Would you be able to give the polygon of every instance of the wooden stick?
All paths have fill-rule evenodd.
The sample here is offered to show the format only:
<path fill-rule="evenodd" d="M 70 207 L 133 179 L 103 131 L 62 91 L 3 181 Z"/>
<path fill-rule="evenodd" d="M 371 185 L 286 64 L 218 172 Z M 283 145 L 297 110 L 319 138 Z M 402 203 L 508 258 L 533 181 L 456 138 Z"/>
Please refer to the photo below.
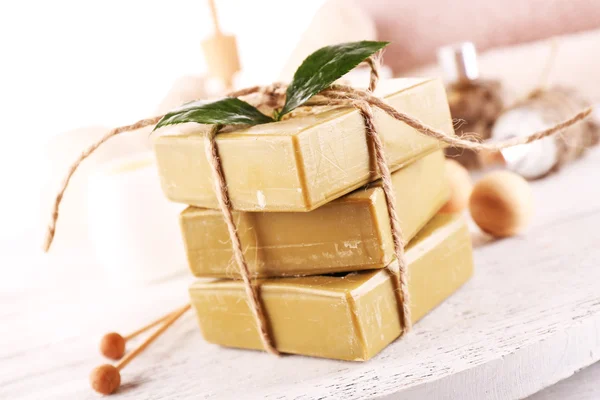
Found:
<path fill-rule="evenodd" d="M 216 8 L 215 1 L 213 0 L 208 0 L 209 5 L 211 12 L 211 16 L 214 27 L 215 33 L 216 36 L 220 36 L 222 33 L 221 31 Z"/>
<path fill-rule="evenodd" d="M 115 366 L 116 369 L 120 371 L 122 369 L 131 361 L 144 350 L 157 338 L 173 324 L 180 317 L 187 311 L 192 307 L 189 303 L 178 311 L 171 314 L 165 321 L 162 326 L 158 329 L 135 349 L 129 353 L 118 362 Z"/>
<path fill-rule="evenodd" d="M 89 378 L 91 387 L 99 393 L 106 395 L 114 393 L 120 386 L 121 380 L 120 371 L 132 360 L 144 350 L 159 336 L 166 330 L 180 317 L 191 308 L 190 303 L 177 311 L 171 313 L 163 323 L 164 324 L 135 349 L 124 357 L 117 365 L 106 364 L 96 367 L 91 373 Z"/>
<path fill-rule="evenodd" d="M 152 322 L 142 327 L 126 336 L 122 336 L 126 341 L 132 339 L 140 334 L 145 332 L 150 329 L 156 326 L 162 322 L 166 321 L 169 317 L 181 309 L 179 308 L 177 309 L 172 311 L 166 314 Z"/>
<path fill-rule="evenodd" d="M 126 342 L 131 339 L 163 322 L 180 309 L 179 308 L 173 311 L 172 311 L 158 319 L 142 327 L 126 336 L 123 336 L 116 332 L 111 332 L 104 335 L 100 342 L 100 352 L 106 357 L 115 360 L 121 359 L 125 353 Z"/>

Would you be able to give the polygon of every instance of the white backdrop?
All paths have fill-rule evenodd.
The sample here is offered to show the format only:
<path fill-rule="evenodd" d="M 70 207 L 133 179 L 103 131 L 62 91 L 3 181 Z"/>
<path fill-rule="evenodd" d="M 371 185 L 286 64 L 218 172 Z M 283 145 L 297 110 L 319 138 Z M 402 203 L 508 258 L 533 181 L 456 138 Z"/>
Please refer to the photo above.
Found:
<path fill-rule="evenodd" d="M 40 190 L 42 175 L 43 145 L 59 133 L 83 126 L 100 125 L 109 127 L 129 123 L 151 114 L 176 79 L 181 76 L 200 74 L 206 70 L 199 42 L 212 31 L 206 0 L 174 0 L 170 1 L 118 0 L 89 1 L 75 0 L 34 0 L 0 1 L 0 105 L 2 112 L 2 139 L 0 147 L 0 175 L 2 182 L 0 201 L 0 251 L 5 255 L 39 248 L 41 241 L 41 220 L 48 217 L 40 214 Z M 217 0 L 222 29 L 237 36 L 243 71 L 242 80 L 248 83 L 264 83 L 276 77 L 299 38 L 323 0 L 284 1 L 280 0 Z"/>

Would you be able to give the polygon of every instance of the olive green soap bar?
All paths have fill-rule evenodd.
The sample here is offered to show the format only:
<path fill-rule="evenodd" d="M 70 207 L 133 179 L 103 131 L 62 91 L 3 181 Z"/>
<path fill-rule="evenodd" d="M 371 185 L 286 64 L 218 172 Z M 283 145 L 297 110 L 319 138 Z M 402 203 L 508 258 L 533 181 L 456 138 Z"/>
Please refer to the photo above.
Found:
<path fill-rule="evenodd" d="M 234 212 L 234 217 L 251 274 L 256 277 L 275 277 L 301 275 L 313 275 L 378 268 L 389 264 L 394 257 L 391 231 L 386 199 L 379 181 L 311 211 L 304 213 L 282 212 Z M 407 242 L 426 224 L 448 199 L 449 190 L 444 171 L 444 155 L 440 149 L 393 173 L 392 178 L 397 200 L 396 206 L 404 238 Z M 227 229 L 221 211 L 191 207 L 182 212 L 180 221 L 189 265 L 193 274 L 199 277 L 239 278 Z"/>
<path fill-rule="evenodd" d="M 269 322 L 276 348 L 282 352 L 345 360 L 363 361 L 373 357 L 401 334 L 397 301 L 388 269 L 382 269 L 336 275 L 256 280 Z M 408 245 L 406 253 L 409 272 L 409 290 L 411 297 L 412 322 L 416 322 L 458 289 L 473 273 L 471 240 L 466 223 L 459 215 L 439 214 Z M 196 281 L 190 288 L 191 302 L 197 315 L 203 336 L 209 342 L 225 346 L 252 349 L 263 349 L 254 318 L 249 308 L 242 282 L 231 280 L 217 280 L 209 282 Z"/>
<path fill-rule="evenodd" d="M 362 117 L 357 111 L 351 108 L 320 107 L 308 115 L 294 117 L 283 121 L 243 128 L 228 128 L 217 135 L 216 141 L 233 208 L 242 211 L 310 211 L 378 178 Z M 190 123 L 161 128 L 151 135 L 162 187 L 167 197 L 173 201 L 206 208 L 218 208 L 210 169 L 205 153 L 205 138 L 210 129 L 208 125 Z M 438 80 L 418 79 L 395 79 L 380 83 L 377 94 L 383 96 L 395 108 L 449 134 L 454 132 L 444 87 Z M 385 146 L 388 164 L 393 171 L 442 146 L 438 141 L 423 135 L 375 108 L 376 126 Z"/>

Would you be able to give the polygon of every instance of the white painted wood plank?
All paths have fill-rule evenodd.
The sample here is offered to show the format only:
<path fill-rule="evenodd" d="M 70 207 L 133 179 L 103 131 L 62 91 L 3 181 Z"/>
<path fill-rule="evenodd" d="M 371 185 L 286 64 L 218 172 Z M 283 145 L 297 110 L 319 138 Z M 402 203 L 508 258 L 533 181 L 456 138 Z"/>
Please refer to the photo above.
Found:
<path fill-rule="evenodd" d="M 578 372 L 571 377 L 541 391 L 527 398 L 527 400 L 561 400 L 566 399 L 589 400 L 596 400 L 600 399 L 600 385 L 597 383 L 600 382 L 600 362 L 595 364 Z"/>
<path fill-rule="evenodd" d="M 226 349 L 204 343 L 192 315 L 187 315 L 170 331 L 123 371 L 123 388 L 114 399 L 195 399 L 199 398 L 338 399 L 378 398 L 395 399 L 431 398 L 442 399 L 514 399 L 526 397 L 563 379 L 600 359 L 600 191 L 599 187 L 600 151 L 596 150 L 583 161 L 533 186 L 537 203 L 535 219 L 527 235 L 499 241 L 488 241 L 476 233 L 473 240 L 480 244 L 475 253 L 476 276 L 457 293 L 415 326 L 411 334 L 391 345 L 369 363 L 350 363 L 296 356 L 274 357 L 260 352 Z M 114 290 L 108 291 L 88 286 L 58 291 L 38 291 L 25 295 L 0 295 L 4 328 L 0 335 L 0 398 L 45 399 L 97 399 L 87 384 L 87 373 L 102 361 L 96 349 L 98 339 L 106 330 L 117 329 L 125 332 L 184 302 L 188 278 L 129 292 Z"/>

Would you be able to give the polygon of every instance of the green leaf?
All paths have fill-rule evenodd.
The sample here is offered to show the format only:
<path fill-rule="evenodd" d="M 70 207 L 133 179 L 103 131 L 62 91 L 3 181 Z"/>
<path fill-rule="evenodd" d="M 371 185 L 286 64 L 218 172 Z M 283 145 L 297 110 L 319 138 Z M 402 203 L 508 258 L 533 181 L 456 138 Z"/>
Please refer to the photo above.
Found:
<path fill-rule="evenodd" d="M 164 126 L 192 122 L 203 124 L 255 125 L 264 123 L 273 122 L 272 118 L 262 113 L 256 108 L 249 104 L 236 98 L 226 98 L 218 101 L 207 103 L 203 101 L 196 101 L 185 105 L 173 111 L 166 114 L 158 123 L 154 129 L 157 129 Z"/>
<path fill-rule="evenodd" d="M 313 96 L 323 90 L 350 71 L 366 59 L 389 44 L 389 42 L 361 41 L 323 47 L 307 57 L 296 71 L 292 82 L 286 91 L 286 102 L 280 114 L 283 115 L 291 111 L 304 103 Z"/>

